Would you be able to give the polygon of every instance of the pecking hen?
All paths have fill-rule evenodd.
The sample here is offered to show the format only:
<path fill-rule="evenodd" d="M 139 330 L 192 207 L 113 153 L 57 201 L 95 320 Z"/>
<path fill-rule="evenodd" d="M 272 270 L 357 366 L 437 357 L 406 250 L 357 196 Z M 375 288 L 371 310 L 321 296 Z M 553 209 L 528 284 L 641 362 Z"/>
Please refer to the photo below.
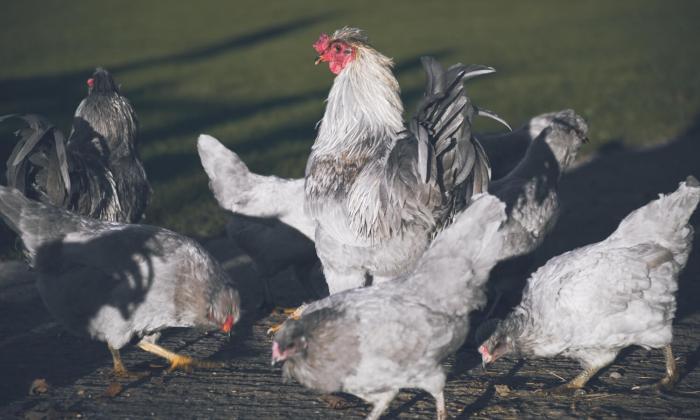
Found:
<path fill-rule="evenodd" d="M 435 398 L 438 419 L 447 419 L 443 390 L 446 378 L 441 362 L 462 345 L 468 332 L 470 312 L 482 307 L 485 302 L 484 286 L 491 269 L 498 259 L 502 240 L 498 230 L 505 218 L 504 204 L 492 196 L 482 194 L 474 197 L 471 205 L 458 215 L 451 225 L 439 233 L 413 270 L 393 280 L 370 287 L 348 290 L 309 304 L 298 320 L 288 319 L 275 336 L 272 348 L 272 363 L 283 363 L 284 378 L 294 378 L 303 385 L 323 393 L 340 392 L 352 393 L 374 405 L 368 419 L 377 419 L 402 388 L 422 388 Z"/>
<path fill-rule="evenodd" d="M 4 115 L 0 120 L 15 117 L 23 119 L 30 126 L 19 132 L 21 138 L 7 161 L 7 183 L 31 198 L 66 209 L 91 218 L 128 223 L 135 223 L 141 220 L 152 192 L 137 149 L 138 122 L 131 103 L 120 92 L 110 73 L 99 67 L 88 81 L 88 95 L 81 102 L 75 112 L 71 132 L 67 142 L 61 131 L 44 118 L 37 115 Z"/>
<path fill-rule="evenodd" d="M 479 348 L 484 363 L 490 363 L 510 352 L 530 356 L 544 357 L 565 356 L 579 361 L 585 371 L 557 390 L 572 391 L 580 389 L 602 368 L 612 363 L 621 350 L 632 345 L 665 350 L 667 374 L 657 386 L 670 389 L 679 378 L 671 348 L 673 319 L 675 314 L 678 275 L 688 260 L 694 234 L 688 222 L 700 200 L 700 184 L 692 175 L 673 193 L 665 195 L 634 211 L 622 221 L 616 231 L 603 241 L 576 249 L 553 258 L 531 276 L 524 292 L 522 301 L 497 327 L 494 333 Z"/>
<path fill-rule="evenodd" d="M 305 204 L 307 212 L 315 222 L 315 244 L 331 294 L 344 290 L 391 279 L 411 269 L 436 233 L 449 224 L 465 206 L 472 194 L 486 191 L 490 177 L 488 158 L 478 141 L 472 135 L 472 118 L 478 114 L 499 118 L 490 112 L 476 108 L 465 94 L 463 82 L 477 76 L 494 72 L 491 67 L 455 65 L 446 70 L 432 58 L 424 57 L 422 61 L 428 77 L 425 94 L 407 128 L 402 120 L 403 106 L 399 97 L 399 85 L 391 71 L 392 61 L 370 46 L 363 32 L 354 28 L 342 28 L 330 36 L 323 34 L 313 46 L 319 54 L 318 62 L 328 62 L 330 69 L 336 76 L 328 97 L 326 109 L 307 163 L 305 178 Z"/>
<path fill-rule="evenodd" d="M 37 284 L 40 294 L 50 313 L 69 331 L 106 342 L 112 354 L 115 374 L 128 375 L 118 351 L 134 337 L 140 338 L 139 347 L 169 360 L 172 368 L 202 365 L 204 363 L 166 350 L 155 343 L 162 329 L 173 327 L 199 327 L 229 332 L 239 317 L 240 303 L 238 292 L 220 265 L 197 242 L 167 230 L 151 226 L 102 221 L 81 216 L 63 209 L 28 199 L 16 189 L 0 186 L 0 216 L 20 237 L 29 255 L 30 263 L 37 273 Z"/>

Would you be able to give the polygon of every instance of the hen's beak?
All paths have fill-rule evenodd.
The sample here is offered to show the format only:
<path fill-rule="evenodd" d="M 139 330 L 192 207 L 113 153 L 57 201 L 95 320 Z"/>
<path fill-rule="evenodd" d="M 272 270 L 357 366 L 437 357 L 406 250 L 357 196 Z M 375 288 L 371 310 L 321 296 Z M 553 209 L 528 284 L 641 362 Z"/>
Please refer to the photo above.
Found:
<path fill-rule="evenodd" d="M 315 62 L 314 64 L 317 65 L 323 61 L 323 57 L 321 56 L 319 56 Z"/>
<path fill-rule="evenodd" d="M 228 334 L 229 338 L 230 337 L 232 328 L 234 323 L 233 317 L 232 315 L 228 315 L 224 323 L 221 327 L 221 331 L 224 333 Z"/>

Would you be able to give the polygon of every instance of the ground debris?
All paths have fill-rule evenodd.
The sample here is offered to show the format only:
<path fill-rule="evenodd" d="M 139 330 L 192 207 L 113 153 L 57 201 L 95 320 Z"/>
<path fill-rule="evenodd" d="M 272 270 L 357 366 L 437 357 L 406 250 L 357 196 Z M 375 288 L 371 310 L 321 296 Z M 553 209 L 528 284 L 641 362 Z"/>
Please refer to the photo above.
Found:
<path fill-rule="evenodd" d="M 498 385 L 494 385 L 495 390 L 497 394 L 501 397 L 503 397 L 508 396 L 511 392 L 511 390 L 509 386 L 505 384 L 496 384 Z"/>
<path fill-rule="evenodd" d="M 107 388 L 104 393 L 105 396 L 111 398 L 115 397 L 120 394 L 123 390 L 123 386 L 120 383 L 116 382 L 111 382 Z"/>
<path fill-rule="evenodd" d="M 38 378 L 33 381 L 30 386 L 29 391 L 29 395 L 38 395 L 46 393 L 49 389 L 49 385 L 45 378 Z"/>

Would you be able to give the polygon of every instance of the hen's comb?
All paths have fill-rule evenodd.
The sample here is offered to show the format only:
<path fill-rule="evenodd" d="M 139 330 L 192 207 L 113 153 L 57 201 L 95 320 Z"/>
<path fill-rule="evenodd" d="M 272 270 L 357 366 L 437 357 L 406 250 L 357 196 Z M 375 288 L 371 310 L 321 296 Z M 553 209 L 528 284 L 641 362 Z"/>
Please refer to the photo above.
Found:
<path fill-rule="evenodd" d="M 322 33 L 317 41 L 313 44 L 313 48 L 317 51 L 318 54 L 321 54 L 328 49 L 330 41 L 330 37 L 326 33 Z"/>

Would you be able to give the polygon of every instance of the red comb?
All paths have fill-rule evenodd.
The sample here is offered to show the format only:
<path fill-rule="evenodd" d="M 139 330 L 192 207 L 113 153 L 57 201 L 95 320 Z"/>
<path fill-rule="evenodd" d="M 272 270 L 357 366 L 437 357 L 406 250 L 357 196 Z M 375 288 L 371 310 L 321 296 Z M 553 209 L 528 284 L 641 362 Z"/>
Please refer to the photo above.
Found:
<path fill-rule="evenodd" d="M 94 84 L 94 80 L 93 78 L 89 78 L 87 81 L 87 85 L 90 87 L 88 88 L 92 88 Z"/>
<path fill-rule="evenodd" d="M 317 41 L 313 44 L 313 48 L 317 51 L 318 54 L 321 54 L 328 49 L 329 45 L 330 38 L 327 34 L 323 33 L 322 33 Z"/>

